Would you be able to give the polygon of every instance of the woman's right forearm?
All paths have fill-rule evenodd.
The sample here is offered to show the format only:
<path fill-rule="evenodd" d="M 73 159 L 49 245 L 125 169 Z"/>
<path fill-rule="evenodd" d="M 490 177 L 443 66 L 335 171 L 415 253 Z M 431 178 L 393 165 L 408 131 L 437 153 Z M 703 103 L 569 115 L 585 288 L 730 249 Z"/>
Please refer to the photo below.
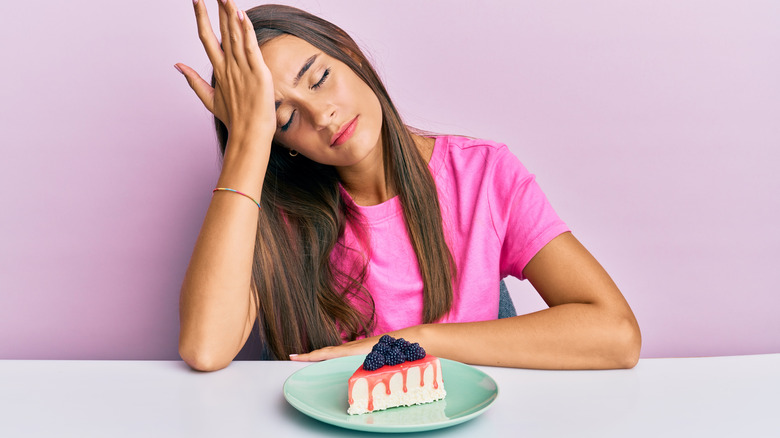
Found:
<path fill-rule="evenodd" d="M 256 312 L 251 294 L 251 276 L 259 210 L 253 202 L 245 197 L 231 192 L 216 192 L 213 196 L 196 243 L 182 286 L 180 300 L 180 327 L 179 350 L 181 356 L 191 367 L 202 370 L 213 370 L 223 368 L 229 364 L 244 344 L 254 323 Z M 270 152 L 270 137 L 259 135 L 236 135 L 230 137 L 217 186 L 238 190 L 259 201 Z"/>

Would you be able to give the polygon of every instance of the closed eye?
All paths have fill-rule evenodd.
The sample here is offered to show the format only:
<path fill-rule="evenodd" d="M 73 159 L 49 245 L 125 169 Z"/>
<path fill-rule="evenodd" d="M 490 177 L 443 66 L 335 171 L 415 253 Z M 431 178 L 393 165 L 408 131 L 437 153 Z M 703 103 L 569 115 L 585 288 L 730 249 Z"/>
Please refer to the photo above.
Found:
<path fill-rule="evenodd" d="M 311 89 L 316 89 L 322 86 L 322 85 L 326 80 L 328 77 L 330 73 L 330 68 L 329 68 L 327 69 L 326 69 L 321 78 L 316 84 L 312 85 Z"/>
<path fill-rule="evenodd" d="M 330 74 L 330 68 L 327 68 L 324 72 L 321 78 L 318 82 L 311 86 L 311 89 L 315 90 L 322 86 L 328 78 Z M 293 121 L 296 110 L 294 110 L 286 124 L 280 127 L 281 132 L 286 132 L 290 127 Z"/>
<path fill-rule="evenodd" d="M 291 115 L 288 121 L 285 125 L 281 126 L 280 130 L 283 132 L 284 132 L 288 130 L 293 120 L 294 115 L 297 110 L 294 110 L 291 114 Z"/>

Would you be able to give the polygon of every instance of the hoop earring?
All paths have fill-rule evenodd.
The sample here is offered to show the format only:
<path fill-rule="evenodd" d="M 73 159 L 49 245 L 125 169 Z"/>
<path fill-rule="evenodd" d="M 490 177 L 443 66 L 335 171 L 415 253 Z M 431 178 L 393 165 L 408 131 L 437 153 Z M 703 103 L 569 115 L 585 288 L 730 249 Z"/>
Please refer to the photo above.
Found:
<path fill-rule="evenodd" d="M 292 157 L 296 157 L 299 153 L 300 152 L 291 149 L 289 152 L 289 155 Z"/>

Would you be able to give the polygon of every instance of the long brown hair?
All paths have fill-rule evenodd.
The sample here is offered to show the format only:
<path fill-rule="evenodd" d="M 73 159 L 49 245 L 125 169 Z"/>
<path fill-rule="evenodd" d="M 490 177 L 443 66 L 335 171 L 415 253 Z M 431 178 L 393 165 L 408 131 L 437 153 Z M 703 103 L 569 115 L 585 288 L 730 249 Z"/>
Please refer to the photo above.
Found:
<path fill-rule="evenodd" d="M 260 335 L 277 358 L 286 359 L 292 353 L 304 352 L 371 334 L 376 315 L 370 292 L 363 287 L 368 257 L 366 237 L 360 238 L 362 228 L 360 213 L 341 195 L 337 173 L 333 167 L 319 164 L 300 155 L 292 159 L 282 144 L 274 142 L 263 186 L 253 269 L 253 289 L 258 307 Z M 259 46 L 285 33 L 300 38 L 345 64 L 373 90 L 381 105 L 383 155 L 387 184 L 398 194 L 410 240 L 415 251 L 424 285 L 423 323 L 435 322 L 448 313 L 452 307 L 455 264 L 444 235 L 441 212 L 435 184 L 427 164 L 417 148 L 411 132 L 404 124 L 378 76 L 355 42 L 340 28 L 327 21 L 294 7 L 278 5 L 263 5 L 245 11 L 254 27 Z M 348 223 L 356 230 L 363 249 L 344 247 L 340 240 Z M 215 118 L 215 124 L 222 156 L 227 144 L 228 134 L 226 126 Z M 344 271 L 331 263 L 331 255 L 356 261 Z"/>

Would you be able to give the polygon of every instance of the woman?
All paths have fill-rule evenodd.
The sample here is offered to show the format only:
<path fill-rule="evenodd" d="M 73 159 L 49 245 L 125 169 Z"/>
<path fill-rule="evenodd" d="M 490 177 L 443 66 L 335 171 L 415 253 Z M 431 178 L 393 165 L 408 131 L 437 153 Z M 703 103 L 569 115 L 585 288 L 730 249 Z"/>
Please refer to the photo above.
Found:
<path fill-rule="evenodd" d="M 487 141 L 450 136 L 429 137 L 411 131 L 401 121 L 380 80 L 356 44 L 339 27 L 292 7 L 267 5 L 240 12 L 231 0 L 218 0 L 222 46 L 211 28 L 203 0 L 194 0 L 200 38 L 214 69 L 211 85 L 185 64 L 176 65 L 207 109 L 213 113 L 224 159 L 221 173 L 182 286 L 180 356 L 196 370 L 216 370 L 228 365 L 245 343 L 257 319 L 263 340 L 275 357 L 309 362 L 366 353 L 383 332 L 421 344 L 430 354 L 474 364 L 551 369 L 625 368 L 635 366 L 640 352 L 640 332 L 633 313 L 608 274 L 559 220 L 531 176 L 505 146 Z M 528 315 L 497 319 L 499 280 L 509 274 L 529 280 L 551 308 Z"/>

